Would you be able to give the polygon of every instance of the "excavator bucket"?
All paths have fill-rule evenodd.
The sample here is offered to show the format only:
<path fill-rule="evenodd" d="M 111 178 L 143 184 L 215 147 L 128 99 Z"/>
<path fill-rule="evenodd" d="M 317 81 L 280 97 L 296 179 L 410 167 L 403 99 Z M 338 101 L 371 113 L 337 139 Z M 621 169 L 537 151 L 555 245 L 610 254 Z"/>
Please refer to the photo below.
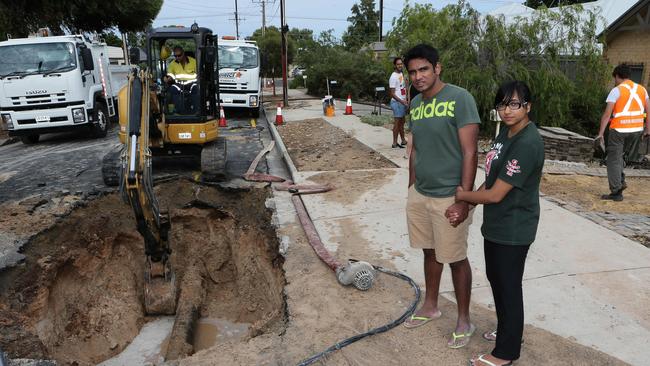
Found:
<path fill-rule="evenodd" d="M 157 271 L 151 269 L 145 272 L 144 291 L 144 297 L 145 313 L 148 315 L 175 315 L 177 298 L 176 289 L 176 280 L 175 275 L 168 266 L 162 275 L 156 273 Z M 151 268 L 157 265 L 164 265 L 154 263 Z"/>

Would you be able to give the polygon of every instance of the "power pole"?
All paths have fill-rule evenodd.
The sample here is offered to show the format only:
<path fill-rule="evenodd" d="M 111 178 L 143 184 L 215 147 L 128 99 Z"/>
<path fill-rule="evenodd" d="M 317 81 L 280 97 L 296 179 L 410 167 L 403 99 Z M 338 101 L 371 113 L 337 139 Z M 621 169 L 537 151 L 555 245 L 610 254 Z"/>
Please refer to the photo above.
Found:
<path fill-rule="evenodd" d="M 265 34 L 266 23 L 265 18 L 265 1 L 263 0 L 261 1 L 262 7 L 262 36 L 266 35 Z"/>
<path fill-rule="evenodd" d="M 236 38 L 239 39 L 239 31 L 238 27 L 239 23 L 238 12 L 238 2 L 239 1 L 235 0 L 235 15 L 236 33 Z"/>
<path fill-rule="evenodd" d="M 379 3 L 379 8 L 380 6 L 379 13 L 379 42 L 381 42 L 383 38 L 383 0 L 380 0 Z"/>
<path fill-rule="evenodd" d="M 280 0 L 281 29 L 281 60 L 282 66 L 283 88 L 283 101 L 285 108 L 288 104 L 288 95 L 287 72 L 287 45 L 286 36 L 288 31 L 288 27 L 285 23 L 286 19 L 285 14 L 285 7 L 284 0 Z"/>
<path fill-rule="evenodd" d="M 265 7 L 266 3 L 273 3 L 276 1 L 274 0 L 252 0 L 253 3 L 257 3 L 261 5 L 262 9 L 262 27 L 261 29 L 262 33 L 262 37 L 263 36 L 265 35 L 266 25 Z"/>
<path fill-rule="evenodd" d="M 128 49 L 128 44 L 127 35 L 126 33 L 122 33 L 122 45 L 125 63 L 125 65 L 130 65 L 130 59 Z"/>

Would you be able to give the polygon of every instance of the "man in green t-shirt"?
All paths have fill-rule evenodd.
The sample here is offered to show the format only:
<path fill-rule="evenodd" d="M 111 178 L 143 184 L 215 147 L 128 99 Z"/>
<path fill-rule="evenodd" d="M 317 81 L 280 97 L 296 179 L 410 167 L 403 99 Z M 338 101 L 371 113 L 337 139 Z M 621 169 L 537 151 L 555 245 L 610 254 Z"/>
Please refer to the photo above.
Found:
<path fill-rule="evenodd" d="M 460 186 L 472 191 L 477 167 L 477 142 L 480 120 L 474 98 L 464 89 L 444 82 L 440 79 L 441 67 L 437 50 L 427 45 L 418 45 L 407 52 L 404 60 L 412 83 L 420 94 L 411 101 L 410 114 L 412 124 L 413 146 L 409 162 L 409 189 L 406 212 L 411 247 L 423 249 L 424 255 L 424 268 L 426 288 L 425 300 L 422 306 L 404 325 L 408 328 L 416 327 L 441 316 L 438 306 L 438 298 L 441 275 L 445 263 L 450 264 L 458 309 L 457 325 L 448 342 L 449 348 L 459 348 L 465 346 L 476 328 L 470 322 L 469 308 L 471 288 L 471 270 L 467 257 L 467 237 L 472 213 L 467 202 L 455 202 L 456 187 Z"/>

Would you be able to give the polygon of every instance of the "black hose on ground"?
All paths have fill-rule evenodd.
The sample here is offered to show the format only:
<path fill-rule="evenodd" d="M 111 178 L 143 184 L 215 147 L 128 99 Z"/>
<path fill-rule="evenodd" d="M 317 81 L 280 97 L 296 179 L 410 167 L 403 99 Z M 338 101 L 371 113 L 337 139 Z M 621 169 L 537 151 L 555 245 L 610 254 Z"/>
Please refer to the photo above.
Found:
<path fill-rule="evenodd" d="M 297 366 L 304 366 L 312 364 L 328 354 L 347 346 L 368 336 L 385 332 L 401 324 L 411 315 L 415 312 L 416 307 L 420 300 L 421 294 L 419 286 L 409 277 L 402 273 L 396 272 L 377 266 L 373 266 L 376 270 L 401 279 L 408 282 L 413 287 L 415 295 L 415 298 L 407 310 L 397 319 L 390 323 L 370 330 L 370 331 L 347 338 L 333 345 L 325 350 L 310 357 L 300 362 Z"/>

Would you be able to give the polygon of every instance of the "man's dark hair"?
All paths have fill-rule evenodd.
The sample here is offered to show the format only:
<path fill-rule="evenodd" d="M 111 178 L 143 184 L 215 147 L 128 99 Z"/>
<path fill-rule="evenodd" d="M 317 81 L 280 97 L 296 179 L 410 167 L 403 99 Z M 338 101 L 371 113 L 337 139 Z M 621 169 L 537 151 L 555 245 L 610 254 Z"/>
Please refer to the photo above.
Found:
<path fill-rule="evenodd" d="M 433 47 L 426 44 L 418 44 L 406 52 L 404 59 L 404 64 L 408 67 L 409 62 L 414 59 L 421 58 L 425 59 L 431 63 L 435 67 L 439 60 L 439 54 L 437 49 Z"/>
<path fill-rule="evenodd" d="M 520 102 L 531 102 L 531 93 L 529 87 L 522 81 L 518 81 L 516 80 L 503 83 L 499 88 L 495 97 L 494 102 L 494 106 L 502 104 L 508 104 L 512 99 L 515 94 L 518 96 Z"/>
<path fill-rule="evenodd" d="M 630 77 L 631 72 L 629 66 L 625 64 L 620 64 L 614 68 L 613 73 L 612 71 L 612 76 L 615 77 L 617 76 L 622 79 L 629 79 Z"/>
<path fill-rule="evenodd" d="M 395 57 L 393 61 L 393 65 L 395 66 L 397 61 L 399 60 L 403 60 L 402 59 L 401 57 Z"/>
<path fill-rule="evenodd" d="M 182 51 L 180 52 L 184 53 L 184 49 L 180 46 L 175 46 L 173 49 L 174 52 L 178 51 Z"/>

